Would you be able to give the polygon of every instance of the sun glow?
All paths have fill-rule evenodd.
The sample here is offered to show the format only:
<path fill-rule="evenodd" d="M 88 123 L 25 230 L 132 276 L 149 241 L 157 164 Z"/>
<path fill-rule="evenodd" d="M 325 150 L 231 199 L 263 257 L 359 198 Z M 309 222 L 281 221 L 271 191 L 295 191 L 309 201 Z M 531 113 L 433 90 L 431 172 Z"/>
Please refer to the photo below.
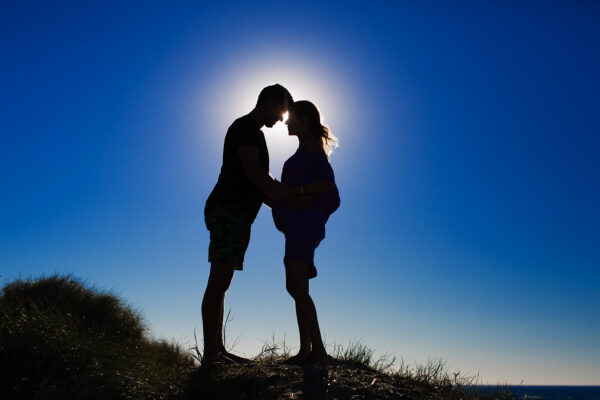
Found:
<path fill-rule="evenodd" d="M 350 84 L 343 82 L 343 74 L 324 60 L 318 65 L 314 64 L 311 58 L 286 55 L 257 60 L 252 53 L 248 55 L 238 55 L 222 61 L 230 67 L 220 69 L 212 77 L 209 84 L 204 80 L 199 80 L 203 84 L 194 89 L 196 100 L 195 116 L 198 126 L 206 126 L 209 116 L 211 137 L 198 138 L 203 141 L 208 139 L 215 151 L 221 151 L 224 134 L 231 123 L 236 119 L 248 113 L 254 108 L 258 95 L 263 88 L 274 83 L 279 83 L 288 89 L 295 100 L 308 100 L 314 103 L 321 112 L 322 122 L 330 127 L 334 133 L 342 138 L 343 143 L 347 137 L 349 117 L 355 115 L 352 110 L 351 99 L 356 98 L 349 92 Z M 296 136 L 290 136 L 285 123 L 289 115 L 285 113 L 282 121 L 277 122 L 272 128 L 263 127 L 270 158 L 270 168 L 274 176 L 278 176 L 285 160 L 296 151 L 298 143 Z M 202 113 L 197 112 L 202 107 Z M 205 127 L 202 132 L 208 132 Z"/>

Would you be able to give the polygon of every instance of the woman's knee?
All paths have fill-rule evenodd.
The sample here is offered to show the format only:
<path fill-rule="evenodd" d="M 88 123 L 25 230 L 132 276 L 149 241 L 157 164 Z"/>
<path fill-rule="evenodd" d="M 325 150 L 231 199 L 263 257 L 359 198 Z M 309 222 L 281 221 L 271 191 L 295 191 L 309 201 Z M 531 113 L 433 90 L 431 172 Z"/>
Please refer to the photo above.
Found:
<path fill-rule="evenodd" d="M 309 293 L 308 292 L 308 288 L 303 285 L 295 283 L 290 283 L 289 281 L 286 285 L 286 289 L 290 296 L 297 300 L 301 299 L 304 297 L 308 297 Z"/>
<path fill-rule="evenodd" d="M 308 296 L 308 264 L 298 260 L 285 259 L 284 261 L 286 268 L 286 290 L 295 300 L 304 296 Z"/>

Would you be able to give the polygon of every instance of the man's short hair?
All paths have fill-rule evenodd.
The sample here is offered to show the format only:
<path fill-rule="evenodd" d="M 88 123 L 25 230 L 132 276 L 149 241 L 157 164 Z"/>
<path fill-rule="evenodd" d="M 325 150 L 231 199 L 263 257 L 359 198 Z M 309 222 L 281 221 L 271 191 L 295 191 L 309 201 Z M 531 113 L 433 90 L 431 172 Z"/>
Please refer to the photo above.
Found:
<path fill-rule="evenodd" d="M 266 104 L 270 98 L 277 105 L 284 104 L 287 100 L 287 102 L 290 107 L 293 103 L 293 99 L 290 93 L 286 88 L 279 84 L 276 84 L 263 88 L 258 97 L 256 107 Z"/>

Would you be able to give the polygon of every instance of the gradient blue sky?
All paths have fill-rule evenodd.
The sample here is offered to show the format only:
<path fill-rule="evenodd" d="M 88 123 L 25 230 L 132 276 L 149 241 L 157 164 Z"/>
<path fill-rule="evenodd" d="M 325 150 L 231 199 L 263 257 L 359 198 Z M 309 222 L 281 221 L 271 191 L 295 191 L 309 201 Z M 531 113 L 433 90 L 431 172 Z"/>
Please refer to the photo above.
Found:
<path fill-rule="evenodd" d="M 203 223 L 203 205 L 219 173 L 223 136 L 232 120 L 250 111 L 261 87 L 278 81 L 288 87 L 296 99 L 313 100 L 342 144 L 331 158 L 343 203 L 327 225 L 327 237 L 315 255 L 320 276 L 310 284 L 328 344 L 361 340 L 379 353 L 392 353 L 411 363 L 442 357 L 450 369 L 481 375 L 483 383 L 566 384 L 600 384 L 600 156 L 600 3 L 591 1 L 495 2 L 330 2 L 326 4 L 161 2 L 44 2 L 8 0 L 0 5 L 0 273 L 5 283 L 17 278 L 70 273 L 101 289 L 114 291 L 143 313 L 153 334 L 189 344 L 195 327 L 201 325 L 200 304 L 208 273 L 208 234 Z M 263 207 L 254 226 L 244 272 L 237 273 L 227 298 L 234 317 L 228 336 L 240 338 L 236 350 L 252 356 L 271 335 L 298 345 L 293 303 L 284 289 L 283 238 L 273 227 L 269 209 Z M 271 154 L 271 172 L 276 178 L 297 144 L 281 125 L 265 130 Z"/>

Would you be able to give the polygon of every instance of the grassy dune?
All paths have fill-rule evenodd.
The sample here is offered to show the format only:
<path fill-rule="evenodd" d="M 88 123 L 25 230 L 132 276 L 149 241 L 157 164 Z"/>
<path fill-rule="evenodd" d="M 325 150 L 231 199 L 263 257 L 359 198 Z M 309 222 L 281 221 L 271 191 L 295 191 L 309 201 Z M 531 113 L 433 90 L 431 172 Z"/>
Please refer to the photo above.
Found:
<path fill-rule="evenodd" d="M 117 297 L 85 288 L 83 284 L 71 278 L 54 276 L 46 279 L 17 281 L 4 286 L 0 299 L 0 371 L 0 398 L 28 399 L 68 398 L 89 399 L 96 398 L 110 399 L 114 398 L 133 399 L 143 398 L 166 399 L 181 394 L 187 372 L 193 367 L 193 363 L 183 351 L 169 342 L 148 340 L 141 316 L 125 305 Z"/>
<path fill-rule="evenodd" d="M 410 368 L 401 363 L 396 368 L 394 360 L 373 360 L 371 350 L 358 343 L 344 347 L 334 346 L 332 363 L 327 370 L 283 365 L 281 361 L 289 355 L 289 349 L 272 341 L 265 345 L 262 352 L 248 365 L 225 365 L 208 370 L 199 367 L 202 356 L 198 347 L 186 351 L 173 343 L 150 339 L 141 316 L 115 296 L 88 288 L 72 277 L 54 276 L 35 280 L 18 280 L 3 287 L 0 297 L 0 399 L 310 399 L 509 399 L 511 395 L 504 389 L 490 396 L 472 390 L 474 379 L 447 372 L 441 361 Z"/>

